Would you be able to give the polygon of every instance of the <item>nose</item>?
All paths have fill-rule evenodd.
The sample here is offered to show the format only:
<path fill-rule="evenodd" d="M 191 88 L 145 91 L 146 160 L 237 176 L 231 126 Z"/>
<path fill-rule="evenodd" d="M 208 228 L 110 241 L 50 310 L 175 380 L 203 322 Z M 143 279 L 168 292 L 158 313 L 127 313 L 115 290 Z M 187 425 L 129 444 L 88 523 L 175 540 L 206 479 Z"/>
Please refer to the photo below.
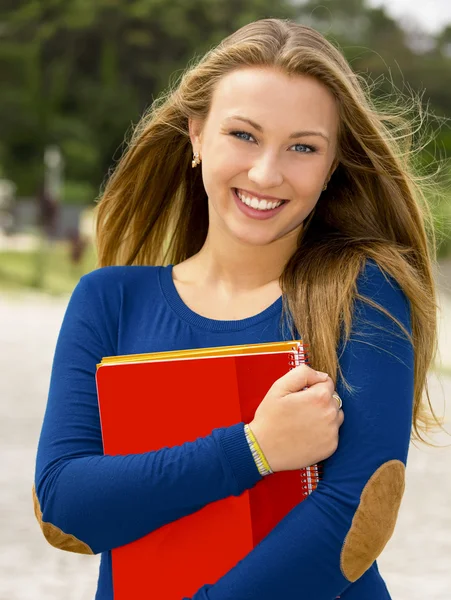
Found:
<path fill-rule="evenodd" d="M 279 187 L 283 182 L 283 177 L 277 158 L 273 154 L 265 153 L 259 156 L 254 162 L 248 173 L 249 180 L 258 185 L 259 189 L 264 190 L 268 190 L 272 187 Z"/>

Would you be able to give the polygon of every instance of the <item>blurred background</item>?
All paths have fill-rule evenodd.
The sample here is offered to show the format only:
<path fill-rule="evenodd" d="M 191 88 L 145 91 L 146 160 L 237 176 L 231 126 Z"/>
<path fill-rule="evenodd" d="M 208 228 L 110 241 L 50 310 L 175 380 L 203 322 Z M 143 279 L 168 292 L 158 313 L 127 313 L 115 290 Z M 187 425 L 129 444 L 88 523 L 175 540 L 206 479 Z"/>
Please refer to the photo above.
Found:
<path fill-rule="evenodd" d="M 432 401 L 439 414 L 444 414 L 450 432 L 450 417 L 443 404 L 451 392 L 451 7 L 449 0 L 429 0 L 420 4 L 407 0 L 310 0 L 207 0 L 0 0 L 0 262 L 0 359 L 3 375 L 0 379 L 0 600 L 86 600 L 94 598 L 99 557 L 76 556 L 53 549 L 45 542 L 33 517 L 31 497 L 35 454 L 47 396 L 52 358 L 58 333 L 71 291 L 83 274 L 95 268 L 93 208 L 107 174 L 124 150 L 124 138 L 152 101 L 185 66 L 191 58 L 202 54 L 218 41 L 249 21 L 266 17 L 290 18 L 319 29 L 342 48 L 353 68 L 374 83 L 374 96 L 383 99 L 394 85 L 404 94 L 416 93 L 430 115 L 417 135 L 431 138 L 417 159 L 424 175 L 435 173 L 439 161 L 442 169 L 432 178 L 436 187 L 428 195 L 437 239 L 440 342 L 438 359 L 430 374 Z M 451 448 L 432 449 L 412 446 L 409 458 L 407 486 L 395 533 L 379 561 L 394 600 L 451 600 Z M 443 432 L 432 440 L 445 447 L 451 440 Z"/>

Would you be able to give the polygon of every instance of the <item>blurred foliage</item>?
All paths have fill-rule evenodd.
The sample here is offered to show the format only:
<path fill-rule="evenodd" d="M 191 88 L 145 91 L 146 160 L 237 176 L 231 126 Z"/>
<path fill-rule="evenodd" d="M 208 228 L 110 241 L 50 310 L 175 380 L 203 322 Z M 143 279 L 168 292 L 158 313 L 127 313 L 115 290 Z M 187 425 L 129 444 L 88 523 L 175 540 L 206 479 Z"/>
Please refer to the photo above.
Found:
<path fill-rule="evenodd" d="M 269 16 L 295 19 L 319 29 L 334 43 L 338 43 L 355 70 L 374 82 L 374 93 L 380 97 L 390 92 L 392 83 L 403 93 L 412 90 L 420 95 L 424 104 L 443 121 L 428 120 L 421 131 L 437 129 L 436 141 L 430 143 L 423 155 L 423 162 L 428 163 L 436 157 L 451 158 L 451 130 L 447 118 L 451 117 L 451 24 L 432 37 L 411 24 L 401 25 L 380 8 L 369 7 L 364 0 L 264 0 L 85 0 L 0 0 L 0 70 L 5 76 L 0 92 L 0 173 L 16 182 L 18 195 L 34 195 L 41 180 L 43 149 L 47 144 L 59 144 L 65 158 L 65 202 L 93 202 L 109 169 L 120 156 L 125 135 L 152 101 L 193 57 L 201 55 L 221 39 L 249 21 Z"/>
<path fill-rule="evenodd" d="M 64 182 L 62 193 L 64 200 L 67 204 L 83 204 L 81 205 L 89 204 L 96 195 L 97 191 L 94 186 L 84 179 L 82 180 L 66 180 Z"/>
<path fill-rule="evenodd" d="M 269 15 L 277 17 L 294 17 L 294 10 L 281 2 L 277 8 L 271 0 L 98 0 L 70 0 L 10 0 L 10 6 L 4 8 L 0 22 L 0 69 L 7 77 L 0 94 L 0 127 L 1 135 L 0 158 L 8 177 L 17 182 L 19 195 L 33 195 L 38 185 L 44 147 L 52 142 L 61 145 L 66 165 L 65 175 L 69 180 L 87 182 L 97 191 L 113 160 L 118 158 L 125 133 L 159 92 L 166 87 L 171 75 L 184 69 L 188 60 L 197 54 L 202 54 L 223 37 L 248 22 Z M 4 6 L 8 0 L 0 0 Z"/>
<path fill-rule="evenodd" d="M 447 257 L 451 257 L 451 199 L 449 196 L 449 190 L 447 195 L 443 192 L 437 195 L 431 195 L 428 200 L 432 210 L 434 231 L 435 229 L 437 254 L 439 258 Z"/>

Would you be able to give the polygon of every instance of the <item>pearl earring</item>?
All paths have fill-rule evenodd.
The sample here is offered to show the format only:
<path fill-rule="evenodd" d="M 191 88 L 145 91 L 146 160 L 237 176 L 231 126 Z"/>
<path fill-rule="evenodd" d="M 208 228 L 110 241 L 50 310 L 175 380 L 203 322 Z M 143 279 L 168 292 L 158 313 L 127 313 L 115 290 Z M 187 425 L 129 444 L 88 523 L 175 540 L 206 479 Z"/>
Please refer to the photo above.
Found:
<path fill-rule="evenodd" d="M 193 168 L 197 167 L 198 163 L 199 165 L 201 161 L 199 154 L 199 152 L 195 152 L 193 156 L 192 165 Z"/>

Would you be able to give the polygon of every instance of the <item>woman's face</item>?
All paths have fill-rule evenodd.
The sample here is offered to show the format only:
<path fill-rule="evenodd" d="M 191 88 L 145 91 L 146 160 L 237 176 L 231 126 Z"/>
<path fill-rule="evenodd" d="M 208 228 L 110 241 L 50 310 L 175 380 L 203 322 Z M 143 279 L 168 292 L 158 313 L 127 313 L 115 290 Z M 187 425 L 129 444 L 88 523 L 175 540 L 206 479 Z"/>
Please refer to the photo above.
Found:
<path fill-rule="evenodd" d="M 244 243 L 256 245 L 265 245 L 299 231 L 303 222 L 317 203 L 323 187 L 333 171 L 337 144 L 338 114 L 335 99 L 329 90 L 313 77 L 297 75 L 290 77 L 273 69 L 247 67 L 229 73 L 219 83 L 214 94 L 209 114 L 203 126 L 198 122 L 190 121 L 190 135 L 194 151 L 200 152 L 203 182 L 208 197 L 210 234 L 216 226 Z"/>

